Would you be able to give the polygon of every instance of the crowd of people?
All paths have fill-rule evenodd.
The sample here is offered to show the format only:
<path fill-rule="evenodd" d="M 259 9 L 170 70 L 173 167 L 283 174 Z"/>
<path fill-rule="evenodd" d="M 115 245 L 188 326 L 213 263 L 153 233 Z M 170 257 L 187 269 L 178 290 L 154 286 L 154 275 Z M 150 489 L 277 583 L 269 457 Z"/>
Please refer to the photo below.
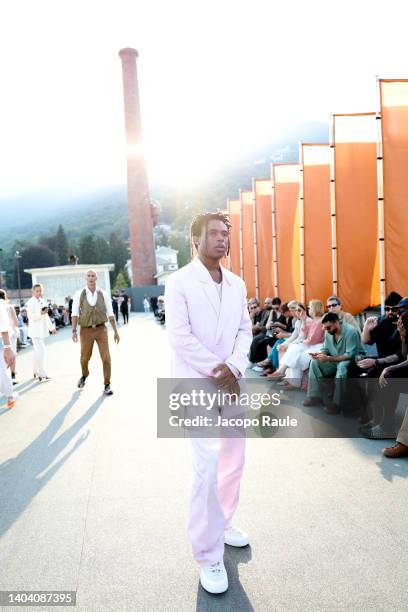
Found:
<path fill-rule="evenodd" d="M 248 309 L 252 324 L 253 338 L 249 355 L 252 369 L 260 375 L 272 380 L 287 390 L 302 390 L 307 393 L 302 406 L 320 406 L 330 415 L 339 414 L 359 418 L 361 435 L 371 439 L 385 439 L 398 438 L 395 445 L 384 449 L 384 455 L 392 458 L 408 456 L 408 408 L 398 434 L 395 425 L 396 411 L 401 393 L 408 393 L 408 361 L 407 356 L 408 298 L 391 291 L 385 300 L 385 314 L 378 317 L 368 316 L 362 330 L 355 317 L 343 310 L 339 296 L 331 295 L 325 305 L 319 300 L 311 300 L 307 306 L 295 300 L 283 304 L 279 298 L 266 298 L 262 307 L 256 298 L 248 299 Z"/>
<path fill-rule="evenodd" d="M 145 295 L 143 301 L 144 312 L 147 313 L 152 312 L 157 321 L 162 325 L 166 324 L 165 323 L 165 301 L 163 295 L 155 296 L 151 296 Z"/>
<path fill-rule="evenodd" d="M 59 306 L 51 300 L 44 298 L 42 285 L 36 283 L 32 289 L 32 296 L 24 306 L 13 305 L 8 298 L 6 290 L 0 288 L 0 349 L 4 354 L 4 359 L 0 359 L 0 395 L 4 395 L 7 399 L 7 408 L 13 408 L 19 395 L 13 388 L 18 382 L 16 372 L 17 355 L 20 350 L 32 345 L 33 349 L 33 378 L 39 382 L 45 382 L 51 379 L 47 369 L 45 356 L 46 350 L 44 340 L 51 334 L 55 334 L 58 329 L 73 325 L 73 318 L 78 308 L 75 304 L 75 298 L 65 297 L 65 304 Z M 130 298 L 125 291 L 114 290 L 109 301 L 108 317 L 114 319 L 119 323 L 119 312 L 122 316 L 123 324 L 127 324 L 129 320 Z M 104 360 L 105 370 L 110 364 L 110 357 Z M 105 380 L 105 393 L 107 381 L 110 388 L 110 381 Z M 97 292 L 103 291 L 97 288 Z"/>

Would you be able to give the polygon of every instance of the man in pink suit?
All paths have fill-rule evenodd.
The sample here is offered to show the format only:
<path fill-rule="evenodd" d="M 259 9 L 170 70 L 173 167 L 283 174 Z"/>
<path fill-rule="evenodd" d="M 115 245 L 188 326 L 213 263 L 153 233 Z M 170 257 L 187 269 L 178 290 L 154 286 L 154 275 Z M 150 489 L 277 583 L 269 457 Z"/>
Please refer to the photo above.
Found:
<path fill-rule="evenodd" d="M 229 251 L 229 218 L 219 212 L 200 215 L 194 219 L 191 229 L 193 243 L 198 255 L 193 261 L 175 273 L 167 280 L 165 293 L 166 325 L 172 353 L 172 374 L 174 378 L 202 378 L 211 379 L 226 392 L 234 392 L 237 388 L 237 380 L 243 377 L 248 364 L 248 353 L 252 339 L 251 324 L 247 308 L 245 284 L 240 278 L 220 265 L 220 261 Z M 228 579 L 223 560 L 224 543 L 234 546 L 246 546 L 249 542 L 247 534 L 231 526 L 232 518 L 238 503 L 240 483 L 244 465 L 245 447 L 245 437 L 218 438 L 192 438 L 193 479 L 187 528 L 192 545 L 194 557 L 200 566 L 200 583 L 210 593 L 222 593 L 228 589 Z"/>

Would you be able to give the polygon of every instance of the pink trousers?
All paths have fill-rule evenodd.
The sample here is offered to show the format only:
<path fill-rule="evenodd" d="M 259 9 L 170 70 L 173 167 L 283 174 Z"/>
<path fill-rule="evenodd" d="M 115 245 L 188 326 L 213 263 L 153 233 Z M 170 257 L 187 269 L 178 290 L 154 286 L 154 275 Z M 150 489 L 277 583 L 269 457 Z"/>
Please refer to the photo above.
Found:
<path fill-rule="evenodd" d="M 239 501 L 240 482 L 244 466 L 245 456 L 245 437 L 230 438 L 192 438 L 193 472 L 193 481 L 190 502 L 187 529 L 191 541 L 194 558 L 201 565 L 211 564 L 222 560 L 224 552 L 224 529 L 230 526 L 232 518 Z"/>

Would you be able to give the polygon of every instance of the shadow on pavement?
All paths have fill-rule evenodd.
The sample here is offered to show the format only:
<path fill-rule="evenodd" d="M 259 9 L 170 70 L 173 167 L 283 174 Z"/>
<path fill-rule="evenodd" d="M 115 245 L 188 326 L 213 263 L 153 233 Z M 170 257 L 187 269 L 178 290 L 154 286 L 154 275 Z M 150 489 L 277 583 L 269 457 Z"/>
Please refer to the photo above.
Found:
<path fill-rule="evenodd" d="M 198 588 L 196 610 L 198 612 L 230 612 L 232 609 L 240 612 L 254 612 L 254 608 L 251 603 L 239 579 L 238 565 L 248 563 L 252 557 L 251 547 L 247 546 L 242 548 L 237 548 L 225 546 L 224 562 L 228 574 L 229 586 L 227 592 L 217 595 L 213 595 L 204 590 L 199 583 Z"/>
<path fill-rule="evenodd" d="M 44 430 L 35 440 L 15 457 L 0 464 L 0 485 L 1 497 L 0 520 L 0 539 L 26 509 L 37 494 L 57 472 L 60 468 L 88 437 L 89 431 L 76 440 L 74 445 L 66 454 L 59 458 L 58 457 L 81 429 L 95 414 L 105 399 L 103 395 L 91 405 L 84 414 L 65 431 L 56 437 L 67 415 L 78 399 L 81 393 L 79 390 L 74 392 L 68 403 L 57 413 Z"/>

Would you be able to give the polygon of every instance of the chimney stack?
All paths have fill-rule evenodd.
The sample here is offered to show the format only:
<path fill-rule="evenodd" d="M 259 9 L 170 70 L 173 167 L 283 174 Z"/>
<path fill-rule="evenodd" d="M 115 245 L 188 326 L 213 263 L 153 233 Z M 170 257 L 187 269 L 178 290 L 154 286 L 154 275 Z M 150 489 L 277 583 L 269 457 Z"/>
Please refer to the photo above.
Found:
<path fill-rule="evenodd" d="M 142 135 L 140 106 L 137 71 L 137 62 L 138 52 L 131 48 L 123 48 L 119 53 L 122 65 L 124 96 L 125 124 L 127 147 L 127 170 L 128 206 L 133 286 L 151 285 L 156 284 L 156 268 L 152 218 L 145 160 L 142 147 Z"/>

